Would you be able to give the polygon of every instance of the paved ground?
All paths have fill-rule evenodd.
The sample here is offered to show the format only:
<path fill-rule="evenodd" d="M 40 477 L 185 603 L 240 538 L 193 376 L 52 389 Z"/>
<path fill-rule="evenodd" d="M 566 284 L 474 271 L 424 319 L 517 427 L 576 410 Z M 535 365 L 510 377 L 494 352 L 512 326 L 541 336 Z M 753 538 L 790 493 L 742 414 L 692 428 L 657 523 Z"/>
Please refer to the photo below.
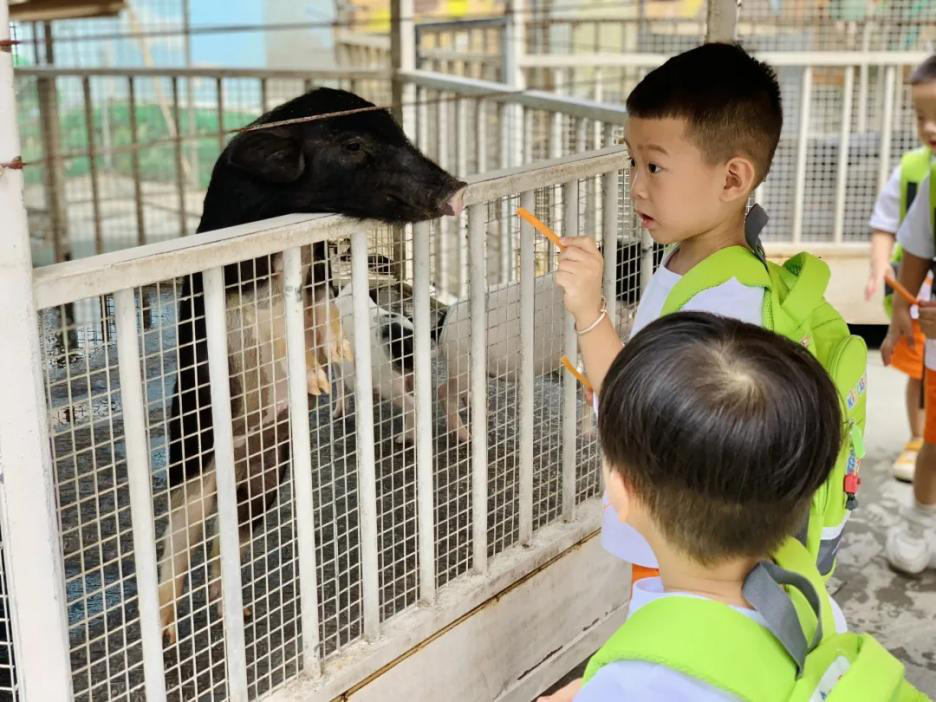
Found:
<path fill-rule="evenodd" d="M 871 633 L 906 664 L 908 679 L 929 695 L 936 697 L 936 572 L 928 571 L 918 577 L 908 577 L 892 572 L 882 552 L 887 531 L 895 522 L 898 507 L 910 499 L 910 486 L 893 480 L 888 472 L 890 464 L 906 439 L 906 423 L 903 405 L 903 375 L 883 367 L 876 352 L 872 352 L 869 366 L 869 387 L 872 394 L 866 438 L 868 453 L 864 466 L 860 508 L 854 514 L 849 524 L 832 589 L 852 629 Z M 581 665 L 560 681 L 564 682 L 581 674 Z"/>

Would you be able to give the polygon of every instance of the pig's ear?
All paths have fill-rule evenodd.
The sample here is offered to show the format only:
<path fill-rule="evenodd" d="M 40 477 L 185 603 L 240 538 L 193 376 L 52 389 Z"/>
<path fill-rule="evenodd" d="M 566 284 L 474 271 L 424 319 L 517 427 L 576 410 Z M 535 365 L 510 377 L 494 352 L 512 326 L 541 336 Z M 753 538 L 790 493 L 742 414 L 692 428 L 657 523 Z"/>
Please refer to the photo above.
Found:
<path fill-rule="evenodd" d="M 294 182 L 302 175 L 305 167 L 304 157 L 299 142 L 281 132 L 264 129 L 243 133 L 233 139 L 228 150 L 228 163 L 233 166 L 269 182 L 282 184 Z"/>

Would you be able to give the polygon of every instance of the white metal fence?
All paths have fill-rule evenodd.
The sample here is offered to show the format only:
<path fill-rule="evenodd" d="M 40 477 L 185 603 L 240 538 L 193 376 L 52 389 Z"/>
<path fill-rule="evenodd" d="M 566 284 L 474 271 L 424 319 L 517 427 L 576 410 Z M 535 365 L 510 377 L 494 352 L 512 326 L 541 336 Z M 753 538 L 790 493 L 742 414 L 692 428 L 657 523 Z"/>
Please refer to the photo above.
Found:
<path fill-rule="evenodd" d="M 291 216 L 44 267 L 33 274 L 51 449 L 57 519 L 48 527 L 60 536 L 65 606 L 53 613 L 68 633 L 68 660 L 46 660 L 48 676 L 64 676 L 76 700 L 226 697 L 235 700 L 256 699 L 308 675 L 319 699 L 330 699 L 379 669 L 391 654 L 398 655 L 591 532 L 597 523 L 599 475 L 596 445 L 574 380 L 556 365 L 561 352 L 575 355 L 575 335 L 549 278 L 536 277 L 537 259 L 552 260 L 555 252 L 512 214 L 522 204 L 564 233 L 580 232 L 587 212 L 596 211 L 595 230 L 609 253 L 608 298 L 632 306 L 650 251 L 631 238 L 636 230 L 624 196 L 621 147 L 469 180 L 467 217 L 456 231 L 445 232 L 438 221 L 413 226 L 405 241 L 407 278 L 391 279 L 368 269 L 368 254 L 384 251 L 395 235 L 389 228 L 327 216 Z M 168 565 L 162 543 L 169 513 L 167 433 L 173 386 L 178 369 L 177 314 L 186 275 L 203 274 L 215 444 L 216 490 L 206 488 L 195 503 L 210 519 L 205 534 L 220 535 L 219 548 L 198 545 L 186 553 L 188 586 L 178 602 L 178 639 L 162 649 L 156 571 Z M 247 302 L 225 288 L 222 268 L 242 260 L 270 257 L 282 261 L 283 290 L 302 290 L 301 252 L 316 241 L 342 242 L 350 239 L 350 260 L 337 255 L 330 282 L 353 303 L 344 328 L 354 339 L 354 363 L 332 367 L 332 394 L 307 397 L 305 374 L 309 311 L 299 296 L 269 294 Z M 286 335 L 254 350 L 272 370 L 269 401 L 288 402 L 289 413 L 240 437 L 236 428 L 250 424 L 235 388 L 249 386 L 248 370 L 228 384 L 229 358 L 268 323 Z M 438 330 L 434 252 L 447 235 L 466 248 L 470 277 L 460 305 L 470 306 L 470 324 L 456 329 L 443 354 L 430 340 Z M 396 372 L 377 362 L 385 347 L 373 339 L 375 306 L 412 320 L 412 336 L 394 361 Z M 283 479 L 252 486 L 251 499 L 268 503 L 241 553 L 237 544 L 238 512 L 244 505 L 243 465 L 258 465 Z M 492 232 L 509 230 L 517 250 L 510 262 L 517 299 L 503 303 L 503 280 L 486 262 Z M 468 443 L 459 440 L 434 389 L 454 383 L 467 401 Z M 381 374 L 397 372 L 413 381 L 390 391 Z M 354 386 L 341 417 L 335 413 L 341 383 Z M 26 642 L 16 659 L 48 656 Z M 24 627 L 32 620 L 14 598 L 11 609 Z M 409 425 L 415 428 L 413 443 L 400 440 Z M 20 497 L 7 484 L 6 501 Z"/>

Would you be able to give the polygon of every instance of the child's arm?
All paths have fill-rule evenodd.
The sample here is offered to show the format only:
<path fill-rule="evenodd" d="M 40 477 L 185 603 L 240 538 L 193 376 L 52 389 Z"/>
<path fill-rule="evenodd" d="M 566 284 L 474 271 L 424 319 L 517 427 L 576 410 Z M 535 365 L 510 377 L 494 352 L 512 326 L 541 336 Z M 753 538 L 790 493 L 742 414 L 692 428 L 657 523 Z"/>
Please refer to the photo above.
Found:
<path fill-rule="evenodd" d="M 601 317 L 603 259 L 593 239 L 588 237 L 562 238 L 566 248 L 559 256 L 559 264 L 555 277 L 556 284 L 563 289 L 566 308 L 574 316 L 577 331 L 591 330 L 579 337 L 579 344 L 585 367 L 586 374 L 596 392 L 600 392 L 603 380 L 612 363 L 622 348 L 622 343 L 610 319 L 606 316 L 595 326 L 595 322 Z"/>
<path fill-rule="evenodd" d="M 885 274 L 890 266 L 890 260 L 895 242 L 895 233 L 881 230 L 874 230 L 871 236 L 870 261 L 870 272 L 865 291 L 865 299 L 870 300 L 882 283 Z"/>
<path fill-rule="evenodd" d="M 913 337 L 912 320 L 910 314 L 910 303 L 899 295 L 894 295 L 893 314 L 887 336 L 881 347 L 881 353 L 885 364 L 889 365 L 894 350 L 894 346 L 901 337 L 905 337 L 909 346 L 913 348 Z M 910 291 L 919 290 L 932 263 L 931 260 L 916 256 L 904 250 L 897 281 Z"/>
<path fill-rule="evenodd" d="M 582 686 L 582 677 L 574 680 L 562 688 L 551 695 L 547 696 L 542 696 L 538 698 L 537 702 L 571 702 Z"/>

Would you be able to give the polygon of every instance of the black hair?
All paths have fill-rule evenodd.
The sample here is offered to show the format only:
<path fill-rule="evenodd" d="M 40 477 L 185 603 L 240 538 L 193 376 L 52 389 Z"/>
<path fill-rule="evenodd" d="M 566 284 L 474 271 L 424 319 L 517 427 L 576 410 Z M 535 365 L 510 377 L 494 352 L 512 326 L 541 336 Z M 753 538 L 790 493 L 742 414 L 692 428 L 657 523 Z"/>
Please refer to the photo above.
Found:
<path fill-rule="evenodd" d="M 600 438 L 609 468 L 617 472 L 648 510 L 666 538 L 696 561 L 709 563 L 740 556 L 763 557 L 800 526 L 812 495 L 828 476 L 842 447 L 843 429 L 840 397 L 826 372 L 807 349 L 760 327 L 703 312 L 683 312 L 661 318 L 640 331 L 616 357 L 603 383 L 599 413 Z"/>
<path fill-rule="evenodd" d="M 936 54 L 932 54 L 915 68 L 911 74 L 910 79 L 910 85 L 916 85 L 936 81 Z"/>
<path fill-rule="evenodd" d="M 713 163 L 724 162 L 739 154 L 752 159 L 757 170 L 758 181 L 763 180 L 769 170 L 780 136 L 783 120 L 780 88 L 772 68 L 750 56 L 738 44 L 708 43 L 671 58 L 645 76 L 627 98 L 628 113 L 639 118 L 682 118 L 688 121 L 687 137 L 700 149 L 707 160 Z"/>

